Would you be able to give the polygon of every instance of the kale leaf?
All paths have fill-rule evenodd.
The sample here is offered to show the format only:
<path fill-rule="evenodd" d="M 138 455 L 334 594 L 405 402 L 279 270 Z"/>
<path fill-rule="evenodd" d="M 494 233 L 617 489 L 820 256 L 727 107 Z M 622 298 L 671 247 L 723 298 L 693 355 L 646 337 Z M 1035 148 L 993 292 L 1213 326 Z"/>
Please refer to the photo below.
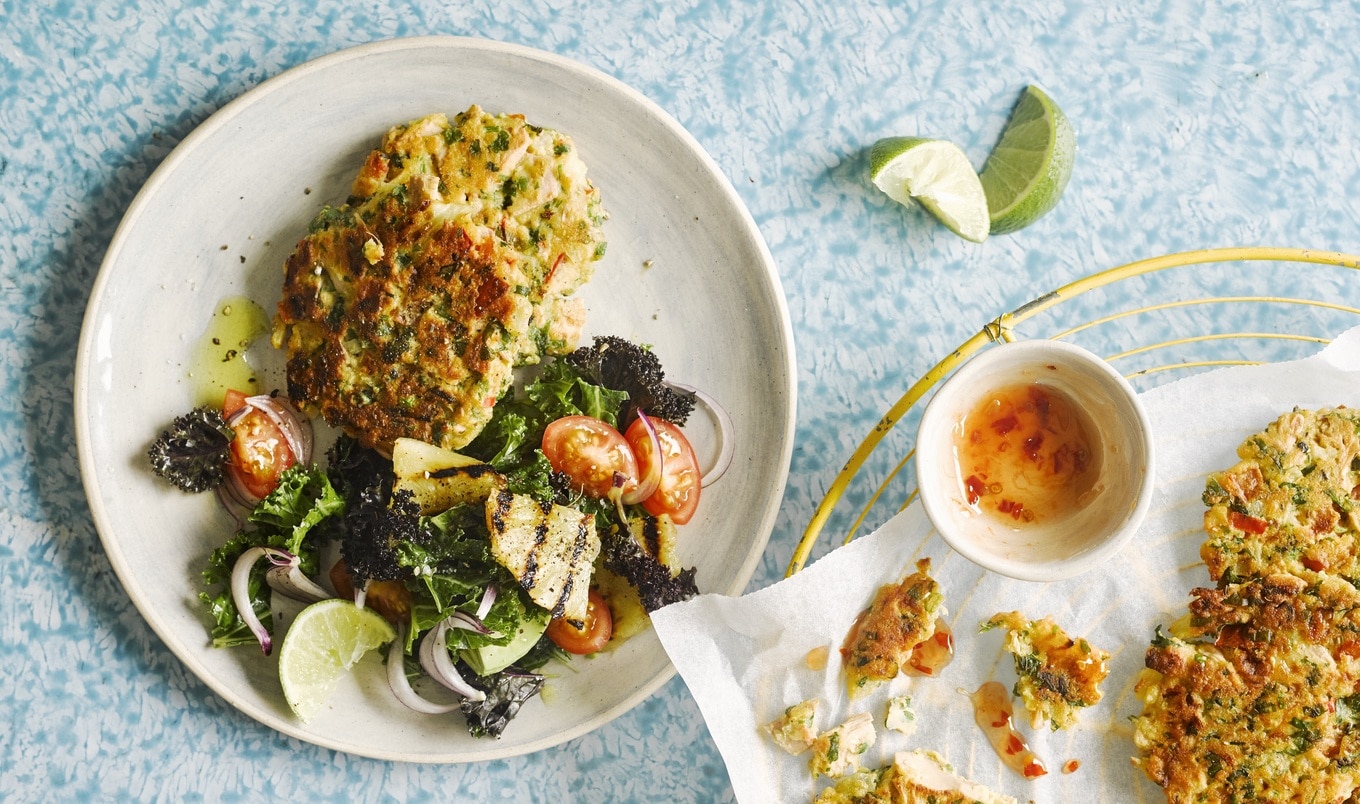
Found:
<path fill-rule="evenodd" d="M 637 590 L 645 609 L 649 613 L 672 603 L 688 599 L 698 594 L 694 568 L 687 568 L 672 577 L 670 569 L 647 553 L 625 529 L 613 528 L 606 532 L 602 532 L 602 559 L 605 567 L 629 581 Z"/>
<path fill-rule="evenodd" d="M 174 419 L 148 449 L 148 457 L 154 472 L 185 492 L 198 493 L 212 489 L 222 483 L 230 446 L 234 434 L 219 410 L 207 407 L 200 407 Z"/>
<path fill-rule="evenodd" d="M 525 387 L 525 395 L 542 414 L 545 423 L 570 415 L 587 415 L 604 421 L 617 428 L 620 423 L 620 412 L 630 397 L 625 389 L 610 389 L 567 360 L 554 360 L 546 365 L 541 375 Z"/>
<path fill-rule="evenodd" d="M 485 678 L 477 676 L 469 671 L 465 676 L 473 686 L 483 690 L 486 694 L 485 700 L 478 702 L 463 700 L 461 710 L 465 716 L 470 734 L 475 737 L 489 736 L 499 738 L 508 724 L 518 713 L 524 703 L 540 692 L 544 679 L 543 675 L 507 671 Z"/>
<path fill-rule="evenodd" d="M 618 427 L 630 424 L 639 409 L 650 415 L 681 425 L 685 423 L 695 404 L 695 395 L 666 383 L 660 360 L 651 350 L 616 336 L 596 336 L 591 346 L 578 348 L 563 359 L 578 370 L 587 381 L 627 395 L 628 405 L 619 412 Z"/>

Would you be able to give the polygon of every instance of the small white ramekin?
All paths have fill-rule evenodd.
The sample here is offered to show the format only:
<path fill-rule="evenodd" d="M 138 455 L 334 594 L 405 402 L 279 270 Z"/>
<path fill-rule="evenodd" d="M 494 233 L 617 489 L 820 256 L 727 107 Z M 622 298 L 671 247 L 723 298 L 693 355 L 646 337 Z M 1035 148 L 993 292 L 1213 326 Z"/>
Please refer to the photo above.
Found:
<path fill-rule="evenodd" d="M 1060 341 L 1032 340 L 995 345 L 969 359 L 938 389 L 926 408 L 919 427 L 915 459 L 920 499 L 926 513 L 944 540 L 957 552 L 986 569 L 1025 581 L 1056 581 L 1076 575 L 1112 560 L 1137 530 L 1149 508 L 1154 482 L 1153 439 L 1147 415 L 1134 388 L 1105 361 L 1083 348 Z M 1040 383 L 1062 392 L 1084 411 L 1093 430 L 1091 448 L 1101 462 L 1095 492 L 1082 508 L 1065 516 L 1021 525 L 981 512 L 968 504 L 955 446 L 965 418 L 988 392 L 1022 383 Z"/>

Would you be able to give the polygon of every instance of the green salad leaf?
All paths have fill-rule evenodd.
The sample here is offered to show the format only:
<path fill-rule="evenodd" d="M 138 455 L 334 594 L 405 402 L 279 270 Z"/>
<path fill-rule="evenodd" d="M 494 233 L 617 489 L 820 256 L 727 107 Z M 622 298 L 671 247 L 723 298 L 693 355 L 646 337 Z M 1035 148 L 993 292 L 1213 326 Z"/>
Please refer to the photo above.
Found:
<path fill-rule="evenodd" d="M 547 364 L 539 378 L 525 387 L 525 395 L 543 415 L 546 423 L 562 417 L 574 415 L 587 415 L 605 421 L 614 427 L 618 426 L 620 410 L 628 400 L 628 393 L 621 391 L 614 391 L 587 381 L 581 373 L 565 361 L 557 360 Z"/>
<path fill-rule="evenodd" d="M 258 546 L 277 547 L 298 556 L 303 574 L 314 575 L 317 570 L 320 539 L 308 539 L 323 522 L 345 510 L 345 504 L 322 469 L 314 465 L 304 466 L 292 466 L 282 474 L 278 488 L 259 503 L 249 516 L 245 525 L 225 544 L 213 551 L 202 574 L 205 590 L 198 595 L 207 606 L 214 623 L 210 634 L 215 647 L 257 643 L 256 639 L 240 615 L 230 593 L 230 578 L 237 559 L 248 549 Z M 248 586 L 253 610 L 267 629 L 272 625 L 269 593 L 265 582 L 266 566 L 262 563 L 252 570 Z"/>

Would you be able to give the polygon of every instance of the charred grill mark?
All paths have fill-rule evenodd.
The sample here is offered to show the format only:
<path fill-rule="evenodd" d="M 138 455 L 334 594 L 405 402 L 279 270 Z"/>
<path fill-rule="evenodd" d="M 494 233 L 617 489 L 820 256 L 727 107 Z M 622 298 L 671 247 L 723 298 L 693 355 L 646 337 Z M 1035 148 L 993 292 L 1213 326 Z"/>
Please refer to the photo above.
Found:
<path fill-rule="evenodd" d="M 580 520 L 577 529 L 577 536 L 574 542 L 574 547 L 572 557 L 573 566 L 578 561 L 588 546 L 590 536 L 593 529 L 594 520 L 593 515 L 587 515 Z"/>
<path fill-rule="evenodd" d="M 577 524 L 575 539 L 573 539 L 568 564 L 572 569 L 576 569 L 580 564 L 582 556 L 588 548 L 590 538 L 593 528 L 594 516 L 585 516 Z M 570 573 L 559 596 L 558 603 L 554 610 L 554 616 L 559 616 L 558 610 L 564 608 L 574 588 L 575 578 L 575 573 Z"/>
<path fill-rule="evenodd" d="M 524 572 L 520 580 L 521 585 L 527 589 L 533 589 L 537 584 L 537 573 L 540 564 L 539 555 L 545 543 L 549 531 L 546 523 L 539 523 L 534 529 L 534 543 L 526 558 Z M 558 605 L 553 608 L 553 617 L 560 617 L 563 604 L 560 600 Z"/>
<path fill-rule="evenodd" d="M 556 603 L 553 607 L 551 617 L 558 618 L 562 617 L 565 612 L 565 607 L 568 600 L 574 587 L 574 575 L 568 575 Z M 578 628 L 582 628 L 584 624 L 581 620 L 569 619 Z"/>
<path fill-rule="evenodd" d="M 491 513 L 491 522 L 495 531 L 502 532 L 506 529 L 505 519 L 510 510 L 514 497 L 512 492 L 503 489 L 496 492 L 494 506 Z"/>
<path fill-rule="evenodd" d="M 494 474 L 496 470 L 488 464 L 474 464 L 466 466 L 453 467 L 432 471 L 427 475 L 432 479 L 441 479 L 460 475 L 464 475 L 474 479 L 483 477 L 489 473 Z"/>

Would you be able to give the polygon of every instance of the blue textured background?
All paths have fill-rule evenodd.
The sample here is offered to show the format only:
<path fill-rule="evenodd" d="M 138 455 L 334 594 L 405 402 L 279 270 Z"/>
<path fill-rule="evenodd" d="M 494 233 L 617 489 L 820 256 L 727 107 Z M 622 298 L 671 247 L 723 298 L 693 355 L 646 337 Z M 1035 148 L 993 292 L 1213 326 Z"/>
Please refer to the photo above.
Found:
<path fill-rule="evenodd" d="M 314 57 L 374 39 L 435 33 L 479 36 L 538 47 L 590 64 L 633 86 L 675 116 L 709 151 L 749 206 L 779 264 L 798 342 L 798 439 L 782 513 L 753 589 L 780 577 L 818 501 L 855 445 L 907 385 L 987 321 L 1056 286 L 1112 265 L 1172 251 L 1223 245 L 1280 245 L 1360 250 L 1360 103 L 1360 21 L 1351 3 L 1165 2 L 1078 5 L 1025 2 L 743 2 L 739 0 L 356 3 L 298 0 L 277 12 L 272 3 L 1 0 L 0 5 L 0 596 L 0 799 L 307 799 L 730 800 L 723 763 L 679 678 L 630 714 L 594 733 L 538 755 L 469 766 L 415 766 L 358 759 L 284 738 L 233 711 L 178 665 L 123 596 L 90 522 L 75 458 L 71 378 L 81 317 L 99 262 L 121 215 L 148 174 L 199 121 L 258 82 Z M 978 246 L 957 239 L 919 212 L 895 206 L 867 184 L 865 149 L 881 135 L 918 134 L 955 140 L 980 167 L 1021 88 L 1032 81 L 1047 87 L 1078 129 L 1079 154 L 1071 184 L 1059 208 L 1031 228 Z M 1197 270 L 1125 283 L 1081 300 L 1089 317 L 1149 296 L 1185 298 L 1208 293 L 1316 294 L 1360 306 L 1360 280 L 1353 271 L 1249 266 Z M 1106 337 L 1112 344 L 1151 341 L 1203 324 L 1335 334 L 1355 319 L 1252 305 L 1222 314 L 1130 319 Z M 1270 358 L 1306 353 L 1312 346 L 1267 343 Z M 1190 346 L 1165 360 L 1198 356 Z"/>

